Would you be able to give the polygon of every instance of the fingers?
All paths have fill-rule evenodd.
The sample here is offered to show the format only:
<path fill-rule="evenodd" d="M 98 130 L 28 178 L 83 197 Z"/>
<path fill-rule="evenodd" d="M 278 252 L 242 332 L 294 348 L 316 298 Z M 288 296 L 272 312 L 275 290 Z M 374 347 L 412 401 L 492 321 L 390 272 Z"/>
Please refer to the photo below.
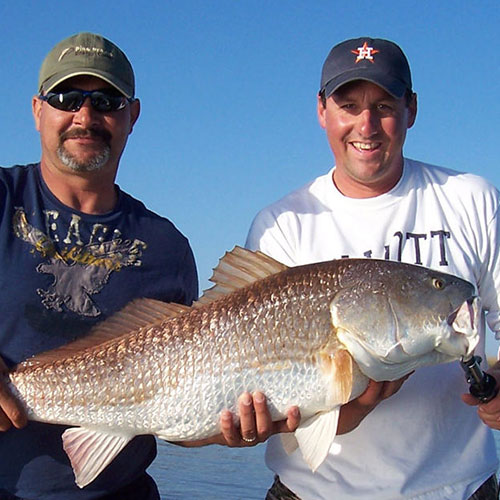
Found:
<path fill-rule="evenodd" d="M 287 413 L 287 419 L 281 421 L 273 422 L 267 403 L 266 399 L 263 393 L 257 391 L 252 395 L 247 392 L 240 396 L 238 404 L 238 408 L 240 419 L 239 427 L 235 424 L 232 413 L 228 411 L 221 412 L 221 430 L 222 438 L 228 446 L 237 447 L 242 447 L 253 446 L 259 443 L 266 441 L 271 435 L 282 432 L 294 432 L 300 423 L 300 413 L 298 407 L 295 406 L 290 408 Z"/>
<path fill-rule="evenodd" d="M 389 381 L 377 382 L 373 380 L 370 380 L 367 388 L 364 393 L 357 398 L 358 404 L 369 407 L 373 407 L 398 392 L 404 383 L 410 376 L 413 372 L 401 378 L 394 381 Z"/>
<path fill-rule="evenodd" d="M 370 380 L 367 388 L 357 399 L 357 403 L 361 406 L 369 408 L 375 407 L 378 404 L 383 400 L 387 398 L 395 392 L 397 392 L 397 387 L 391 382 L 377 382 Z"/>
<path fill-rule="evenodd" d="M 240 396 L 238 404 L 238 409 L 240 416 L 240 422 L 239 427 L 236 425 L 232 413 L 227 410 L 222 412 L 220 421 L 222 438 L 224 442 L 227 446 L 234 447 L 252 446 L 258 443 L 257 434 L 257 419 L 254 412 L 253 398 L 249 393 L 245 393 Z M 262 407 L 260 411 L 262 414 Z M 262 419 L 262 415 L 259 417 Z"/>
<path fill-rule="evenodd" d="M 478 414 L 481 420 L 487 425 L 493 429 L 500 430 L 500 396 L 498 395 L 487 403 L 479 404 L 478 407 Z"/>
<path fill-rule="evenodd" d="M 478 408 L 478 415 L 481 420 L 489 427 L 496 430 L 500 430 L 500 411 L 494 411 L 490 413 L 488 409 L 485 408 L 486 405 L 480 404 Z"/>
<path fill-rule="evenodd" d="M 0 382 L 0 431 L 7 431 L 12 425 L 17 428 L 21 428 L 25 426 L 27 422 L 26 414 L 18 402 L 7 389 L 3 382 Z"/>
<path fill-rule="evenodd" d="M 264 440 L 268 437 L 269 428 L 268 427 L 271 419 L 264 396 L 260 393 L 256 393 L 254 399 L 250 393 L 244 393 L 240 398 L 239 402 L 240 424 L 241 439 L 248 444 L 255 444 L 257 441 Z M 259 437 L 259 431 L 261 434 Z"/>
<path fill-rule="evenodd" d="M 7 431 L 12 425 L 17 428 L 21 428 L 25 426 L 27 422 L 27 417 L 19 401 L 12 395 L 5 382 L 5 375 L 1 373 L 1 367 L 0 370 L 0 431 Z"/>
<path fill-rule="evenodd" d="M 385 382 L 383 384 L 382 390 L 380 396 L 382 401 L 390 397 L 399 391 L 402 386 L 407 379 L 409 377 L 405 377 L 403 378 L 395 381 Z"/>
<path fill-rule="evenodd" d="M 479 400 L 470 394 L 468 393 L 464 394 L 462 394 L 461 398 L 463 402 L 470 406 L 478 406 L 480 402 Z"/>
<path fill-rule="evenodd" d="M 218 444 L 224 444 L 231 447 L 241 446 L 241 435 L 234 422 L 233 416 L 231 412 L 225 409 L 221 414 L 220 423 L 221 429 L 222 441 Z"/>
<path fill-rule="evenodd" d="M 294 406 L 288 409 L 287 414 L 287 419 L 273 422 L 268 407 L 265 395 L 258 391 L 253 394 L 253 402 L 255 413 L 255 417 L 257 436 L 260 441 L 263 441 L 267 439 L 272 435 L 277 433 L 294 432 L 300 424 L 300 412 L 298 407 Z"/>
<path fill-rule="evenodd" d="M 497 394 L 492 400 L 487 403 L 482 403 L 476 398 L 470 394 L 463 394 L 462 399 L 465 403 L 471 406 L 478 406 L 478 416 L 486 425 L 495 430 L 500 430 L 500 394 Z"/>
<path fill-rule="evenodd" d="M 410 377 L 411 373 L 395 381 L 378 382 L 370 380 L 366 390 L 357 398 L 342 406 L 339 419 L 337 432 L 339 435 L 353 431 L 372 410 L 384 400 L 390 397 L 400 390 L 405 381 Z"/>
<path fill-rule="evenodd" d="M 273 422 L 273 430 L 272 434 L 279 433 L 284 433 L 293 432 L 299 427 L 301 417 L 299 409 L 296 405 L 292 407 L 287 410 L 287 419 L 279 421 Z"/>

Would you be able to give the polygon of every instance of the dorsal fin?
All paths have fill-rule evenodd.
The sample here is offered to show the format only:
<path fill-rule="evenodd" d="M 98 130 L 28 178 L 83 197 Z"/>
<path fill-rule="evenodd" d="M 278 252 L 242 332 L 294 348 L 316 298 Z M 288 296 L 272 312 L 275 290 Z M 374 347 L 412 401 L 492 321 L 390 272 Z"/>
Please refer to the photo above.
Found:
<path fill-rule="evenodd" d="M 190 310 L 190 307 L 174 303 L 167 303 L 154 299 L 142 298 L 133 300 L 121 310 L 102 322 L 93 327 L 87 335 L 56 349 L 37 354 L 25 362 L 31 366 L 35 364 L 51 363 L 70 356 L 84 350 L 132 333 L 145 326 L 150 325 L 165 319 L 176 316 Z"/>
<path fill-rule="evenodd" d="M 235 246 L 232 251 L 228 252 L 221 258 L 210 279 L 215 285 L 211 288 L 205 291 L 198 301 L 193 304 L 194 307 L 200 307 L 236 290 L 243 288 L 259 280 L 288 269 L 288 266 L 281 263 L 261 252 L 248 250 L 238 246 Z"/>

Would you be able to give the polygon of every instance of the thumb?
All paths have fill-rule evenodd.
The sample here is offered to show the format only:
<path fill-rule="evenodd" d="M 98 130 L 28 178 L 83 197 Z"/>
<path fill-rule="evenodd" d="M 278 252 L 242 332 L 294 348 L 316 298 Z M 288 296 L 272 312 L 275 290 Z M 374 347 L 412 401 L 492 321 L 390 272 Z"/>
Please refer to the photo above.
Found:
<path fill-rule="evenodd" d="M 476 406 L 480 403 L 478 399 L 471 395 L 471 394 L 466 393 L 461 395 L 461 398 L 464 403 L 470 406 Z"/>

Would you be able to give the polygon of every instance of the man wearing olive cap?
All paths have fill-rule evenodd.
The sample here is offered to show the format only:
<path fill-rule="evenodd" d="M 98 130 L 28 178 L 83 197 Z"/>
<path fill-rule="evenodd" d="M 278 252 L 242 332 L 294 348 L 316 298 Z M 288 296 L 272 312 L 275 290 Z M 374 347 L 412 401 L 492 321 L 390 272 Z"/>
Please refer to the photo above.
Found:
<path fill-rule="evenodd" d="M 79 33 L 60 42 L 48 54 L 41 67 L 38 91 L 32 102 L 35 125 L 40 134 L 41 158 L 39 163 L 0 169 L 0 259 L 2 287 L 0 305 L 0 373 L 35 354 L 65 344 L 85 334 L 95 325 L 139 296 L 189 305 L 198 295 L 197 272 L 189 243 L 170 221 L 150 211 L 139 201 L 121 190 L 115 183 L 120 158 L 139 115 L 140 105 L 135 95 L 134 72 L 125 54 L 109 40 L 93 33 Z M 0 382 L 0 431 L 0 465 L 0 499 L 66 500 L 75 499 L 157 500 L 159 496 L 156 485 L 145 471 L 157 453 L 154 437 L 144 436 L 133 439 L 93 483 L 83 489 L 78 488 L 60 438 L 65 427 L 27 421 L 22 409 Z"/>
<path fill-rule="evenodd" d="M 415 122 L 417 107 L 408 61 L 399 47 L 389 40 L 359 38 L 342 42 L 332 49 L 323 66 L 317 107 L 319 123 L 324 128 L 336 165 L 328 172 L 261 211 L 256 217 L 248 234 L 247 247 L 261 251 L 290 266 L 347 257 L 388 259 L 426 266 L 465 278 L 476 286 L 484 307 L 489 327 L 498 335 L 500 331 L 500 256 L 499 192 L 481 177 L 423 163 L 403 157 L 403 146 L 407 131 Z M 458 363 L 419 369 L 406 380 L 390 382 L 371 382 L 364 394 L 342 407 L 335 441 L 325 461 L 313 474 L 298 451 L 288 455 L 277 437 L 272 437 L 267 447 L 266 462 L 277 475 L 267 496 L 267 500 L 369 499 L 482 500 L 499 498 L 496 474 L 498 462 L 491 430 L 482 422 L 495 429 L 500 429 L 500 395 L 484 405 L 466 392 L 468 388 Z M 489 372 L 500 382 L 500 369 L 497 363 Z M 484 337 L 475 353 L 484 358 Z"/>

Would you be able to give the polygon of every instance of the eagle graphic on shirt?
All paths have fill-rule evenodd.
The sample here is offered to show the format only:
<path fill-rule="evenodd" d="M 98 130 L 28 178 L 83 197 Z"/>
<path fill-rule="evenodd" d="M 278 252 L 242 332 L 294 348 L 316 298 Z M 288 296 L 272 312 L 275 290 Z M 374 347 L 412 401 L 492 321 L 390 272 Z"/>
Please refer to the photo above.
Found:
<path fill-rule="evenodd" d="M 125 240 L 117 238 L 108 241 L 91 243 L 84 245 L 70 245 L 58 251 L 50 237 L 39 229 L 29 224 L 24 209 L 16 208 L 13 218 L 13 228 L 15 236 L 32 246 L 32 252 L 37 252 L 46 260 L 38 265 L 36 269 L 40 273 L 48 274 L 54 277 L 53 283 L 46 289 L 38 288 L 37 292 L 41 299 L 42 304 L 48 309 L 52 309 L 61 312 L 65 308 L 80 315 L 91 317 L 99 316 L 101 312 L 91 296 L 102 290 L 113 272 L 129 266 L 140 266 L 142 253 L 146 247 L 145 243 L 139 240 Z"/>

